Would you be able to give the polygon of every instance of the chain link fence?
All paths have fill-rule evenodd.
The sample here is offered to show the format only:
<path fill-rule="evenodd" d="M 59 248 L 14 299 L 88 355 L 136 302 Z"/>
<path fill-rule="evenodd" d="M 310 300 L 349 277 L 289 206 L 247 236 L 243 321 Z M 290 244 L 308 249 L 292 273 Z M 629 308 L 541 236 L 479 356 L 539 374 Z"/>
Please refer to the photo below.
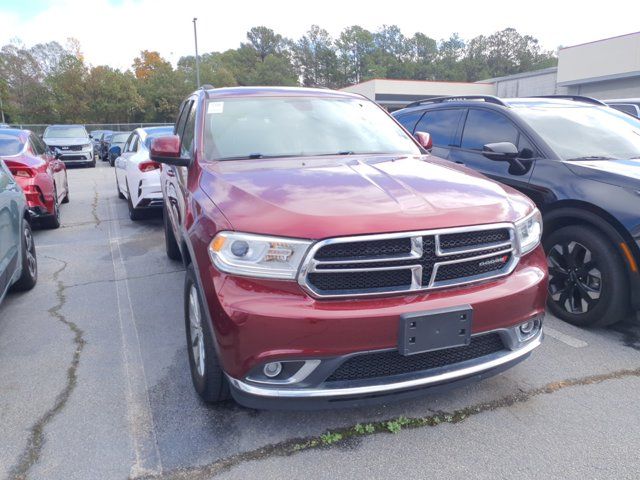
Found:
<path fill-rule="evenodd" d="M 121 132 L 131 131 L 137 128 L 151 127 L 156 126 L 172 126 L 174 123 L 113 123 L 111 124 L 85 124 L 84 126 L 89 133 L 96 130 L 123 131 Z M 10 124 L 10 127 L 29 130 L 33 132 L 37 135 L 42 135 L 49 124 Z"/>

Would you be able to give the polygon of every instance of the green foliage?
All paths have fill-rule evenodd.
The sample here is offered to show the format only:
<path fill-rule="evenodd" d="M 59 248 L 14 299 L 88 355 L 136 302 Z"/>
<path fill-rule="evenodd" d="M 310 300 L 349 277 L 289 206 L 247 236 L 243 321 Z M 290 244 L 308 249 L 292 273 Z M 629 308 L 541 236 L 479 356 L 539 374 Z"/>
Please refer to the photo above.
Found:
<path fill-rule="evenodd" d="M 320 439 L 321 439 L 322 443 L 326 445 L 330 445 L 339 441 L 342 440 L 343 436 L 341 433 L 333 432 L 328 432 L 326 433 L 321 435 Z"/>
<path fill-rule="evenodd" d="M 385 25 L 373 32 L 356 25 L 345 28 L 336 39 L 318 25 L 314 25 L 298 40 L 288 39 L 264 26 L 257 26 L 247 32 L 247 42 L 227 51 L 204 53 L 200 58 L 200 82 L 218 87 L 241 85 L 300 85 L 314 87 L 338 88 L 375 78 L 459 81 L 474 81 L 549 67 L 558 63 L 555 54 L 541 49 L 537 39 L 508 28 L 488 36 L 480 35 L 466 42 L 456 33 L 439 42 L 420 31 L 408 38 L 396 25 Z M 144 50 L 133 61 L 130 71 L 122 71 L 106 66 L 89 66 L 84 61 L 79 43 L 71 38 L 64 47 L 56 42 L 38 44 L 30 48 L 16 40 L 0 48 L 0 93 L 7 121 L 18 123 L 77 122 L 81 123 L 156 122 L 174 121 L 180 102 L 196 87 L 195 56 L 181 57 L 175 67 L 157 52 Z"/>

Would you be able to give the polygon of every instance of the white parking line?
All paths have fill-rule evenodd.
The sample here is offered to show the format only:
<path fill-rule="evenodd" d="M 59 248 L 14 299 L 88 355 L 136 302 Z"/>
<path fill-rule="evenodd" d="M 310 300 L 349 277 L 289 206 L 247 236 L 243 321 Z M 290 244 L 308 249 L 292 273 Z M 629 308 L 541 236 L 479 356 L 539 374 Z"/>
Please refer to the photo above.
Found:
<path fill-rule="evenodd" d="M 563 333 L 545 325 L 544 324 L 543 329 L 545 334 L 565 344 L 575 348 L 582 348 L 588 346 L 588 343 L 584 341 Z"/>
<path fill-rule="evenodd" d="M 131 296 L 125 267 L 119 243 L 119 227 L 118 222 L 110 222 L 108 230 L 110 250 L 115 278 L 116 296 L 118 307 L 118 316 L 121 332 L 123 361 L 127 385 L 127 410 L 135 457 L 135 462 L 131 469 L 131 477 L 135 478 L 144 475 L 157 475 L 162 473 L 162 466 L 148 393 L 148 386 L 143 364 L 139 337 L 131 300 Z M 113 208 L 111 197 L 107 201 L 110 216 L 113 217 Z"/>

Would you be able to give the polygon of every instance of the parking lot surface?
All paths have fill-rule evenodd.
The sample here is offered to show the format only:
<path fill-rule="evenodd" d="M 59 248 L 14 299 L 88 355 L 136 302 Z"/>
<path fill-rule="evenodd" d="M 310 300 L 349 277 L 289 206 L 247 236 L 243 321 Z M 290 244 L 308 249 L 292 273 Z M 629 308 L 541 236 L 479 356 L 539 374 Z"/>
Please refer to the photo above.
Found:
<path fill-rule="evenodd" d="M 248 410 L 230 402 L 220 406 L 202 405 L 191 385 L 184 333 L 182 294 L 184 275 L 182 265 L 165 257 L 161 217 L 157 214 L 135 223 L 128 219 L 126 202 L 117 198 L 113 169 L 100 162 L 96 169 L 69 169 L 71 203 L 62 207 L 62 228 L 35 232 L 40 274 L 35 290 L 8 296 L 0 307 L 0 478 L 68 479 L 183 478 L 429 478 L 638 478 L 640 440 L 637 401 L 640 384 L 640 328 L 630 323 L 603 330 L 581 330 L 549 317 L 543 346 L 518 367 L 478 384 L 414 400 L 367 408 L 313 412 L 277 412 Z"/>

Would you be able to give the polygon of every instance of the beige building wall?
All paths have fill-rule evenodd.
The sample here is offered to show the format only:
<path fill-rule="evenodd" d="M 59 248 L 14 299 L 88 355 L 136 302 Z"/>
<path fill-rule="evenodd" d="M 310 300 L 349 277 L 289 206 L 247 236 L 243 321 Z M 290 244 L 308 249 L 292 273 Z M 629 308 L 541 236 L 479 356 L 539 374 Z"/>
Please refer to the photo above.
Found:
<path fill-rule="evenodd" d="M 630 34 L 565 48 L 559 51 L 559 59 L 557 80 L 558 85 L 565 86 L 592 81 L 599 81 L 627 76 L 640 76 L 640 32 Z"/>

